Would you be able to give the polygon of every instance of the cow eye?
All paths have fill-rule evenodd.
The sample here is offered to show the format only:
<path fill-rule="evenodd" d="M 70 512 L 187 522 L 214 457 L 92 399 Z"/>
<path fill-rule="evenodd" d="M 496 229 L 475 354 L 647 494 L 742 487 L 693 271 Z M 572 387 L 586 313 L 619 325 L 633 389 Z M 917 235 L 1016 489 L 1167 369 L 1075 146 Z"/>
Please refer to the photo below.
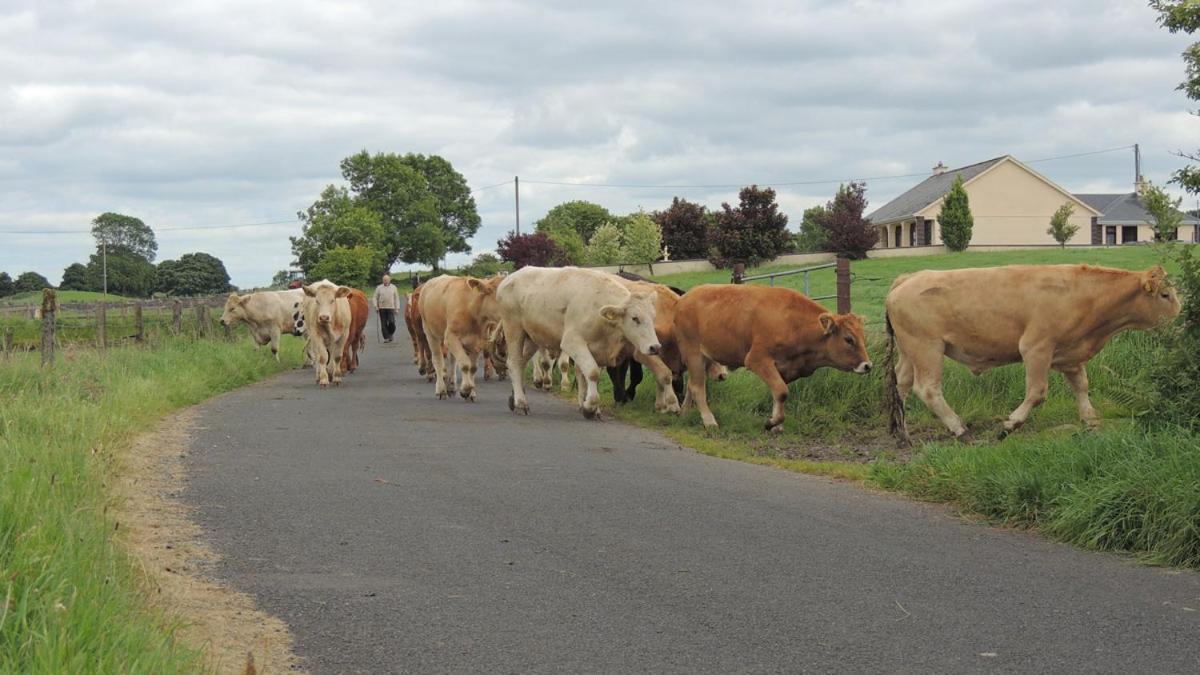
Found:
<path fill-rule="evenodd" d="M 1164 292 L 1159 296 L 1165 299 L 1169 299 L 1170 296 L 1169 292 Z"/>
<path fill-rule="evenodd" d="M 631 318 L 633 319 L 632 320 L 635 325 L 640 325 L 641 321 L 639 317 L 635 316 Z"/>
<path fill-rule="evenodd" d="M 848 345 L 853 346 L 855 345 L 855 340 L 853 336 L 847 336 L 846 335 L 845 340 Z"/>

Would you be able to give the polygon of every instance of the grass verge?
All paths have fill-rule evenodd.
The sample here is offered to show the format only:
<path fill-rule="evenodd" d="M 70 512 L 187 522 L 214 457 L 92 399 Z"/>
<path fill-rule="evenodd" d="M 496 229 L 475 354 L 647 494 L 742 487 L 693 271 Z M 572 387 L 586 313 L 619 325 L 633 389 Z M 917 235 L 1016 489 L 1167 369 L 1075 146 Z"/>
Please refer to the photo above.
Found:
<path fill-rule="evenodd" d="M 0 550 L 0 672 L 58 673 L 69 672 L 194 672 L 203 668 L 200 654 L 176 641 L 176 626 L 147 598 L 141 572 L 113 536 L 121 524 L 112 518 L 114 467 L 135 436 L 167 413 L 299 364 L 299 341 L 287 340 L 281 365 L 244 340 L 231 342 L 177 339 L 146 349 L 116 349 L 103 356 L 91 350 L 64 352 L 55 367 L 42 371 L 34 355 L 17 355 L 0 367 Z"/>

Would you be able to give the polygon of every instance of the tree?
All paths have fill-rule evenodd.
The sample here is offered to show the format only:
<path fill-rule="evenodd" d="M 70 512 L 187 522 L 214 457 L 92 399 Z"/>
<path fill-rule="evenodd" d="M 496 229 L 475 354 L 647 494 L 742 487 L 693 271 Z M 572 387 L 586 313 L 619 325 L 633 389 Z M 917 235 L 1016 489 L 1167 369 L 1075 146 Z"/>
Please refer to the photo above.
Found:
<path fill-rule="evenodd" d="M 339 246 L 323 254 L 319 263 L 311 270 L 310 277 L 315 280 L 328 279 L 340 285 L 363 288 L 369 285 L 373 279 L 370 273 L 377 253 L 363 246 L 349 247 Z"/>
<path fill-rule="evenodd" d="M 89 257 L 87 268 L 89 282 L 92 288 L 104 289 L 104 259 L 107 258 L 107 289 L 110 293 L 135 297 L 148 297 L 155 289 L 156 267 L 144 257 L 122 246 L 108 248 L 106 256 L 103 251 L 98 250 Z"/>
<path fill-rule="evenodd" d="M 270 283 L 270 287 L 280 289 L 286 288 L 292 279 L 292 271 L 284 269 L 286 270 L 279 270 L 274 274 Z"/>
<path fill-rule="evenodd" d="M 614 223 L 606 223 L 597 229 L 588 245 L 586 257 L 587 264 L 597 266 L 618 264 L 622 262 L 621 235 L 620 229 Z"/>
<path fill-rule="evenodd" d="M 494 254 L 485 252 L 477 255 L 466 269 L 466 274 L 477 277 L 484 278 L 492 276 L 498 273 L 501 268 L 501 260 Z"/>
<path fill-rule="evenodd" d="M 440 156 L 408 153 L 401 160 L 424 176 L 436 202 L 436 209 L 442 224 L 443 240 L 448 252 L 464 253 L 471 251 L 467 240 L 477 232 L 481 224 L 474 199 L 464 177 L 452 167 L 451 163 Z"/>
<path fill-rule="evenodd" d="M 727 203 L 722 203 L 722 210 L 716 214 L 716 222 L 711 234 L 709 260 L 718 267 L 726 267 L 738 262 L 753 264 L 772 259 L 784 251 L 790 238 L 787 229 L 787 216 L 778 212 L 774 189 L 759 189 L 756 185 L 742 188 L 739 194 L 739 206 L 735 210 Z"/>
<path fill-rule="evenodd" d="M 121 248 L 140 256 L 148 262 L 154 261 L 158 247 L 153 230 L 138 218 L 109 212 L 105 212 L 92 221 L 92 234 L 99 246 L 105 245 L 110 249 Z"/>
<path fill-rule="evenodd" d="M 1074 212 L 1074 205 L 1069 202 L 1066 202 L 1058 208 L 1051 218 L 1047 234 L 1053 237 L 1060 245 L 1060 247 L 1065 249 L 1065 245 L 1081 228 L 1077 225 L 1071 224 L 1069 219 Z"/>
<path fill-rule="evenodd" d="M 1193 0 L 1151 0 L 1148 5 L 1160 13 L 1158 23 L 1172 33 L 1194 34 L 1200 27 L 1200 5 Z M 1177 88 L 1193 101 L 1200 101 L 1200 42 L 1190 44 L 1182 54 L 1185 65 L 1186 79 Z M 1200 167 L 1190 165 L 1175 172 L 1172 180 L 1190 194 L 1200 194 Z M 1181 153 L 1181 156 L 1194 161 L 1200 161 L 1200 151 L 1192 153 Z"/>
<path fill-rule="evenodd" d="M 823 212 L 817 219 L 826 236 L 826 250 L 835 252 L 840 256 L 852 259 L 861 259 L 867 257 L 867 252 L 878 243 L 878 232 L 872 224 L 863 217 L 867 204 L 865 183 L 853 182 L 840 186 L 833 200 L 826 204 Z"/>
<path fill-rule="evenodd" d="M 579 265 L 586 263 L 587 249 L 585 241 L 577 231 L 570 225 L 562 221 L 547 223 L 542 223 L 540 220 L 536 231 L 549 237 L 561 251 L 564 258 L 563 264 Z"/>
<path fill-rule="evenodd" d="M 64 270 L 59 286 L 60 290 L 92 291 L 96 289 L 92 286 L 86 266 L 80 263 L 73 263 Z"/>
<path fill-rule="evenodd" d="M 14 286 L 15 293 L 22 293 L 34 291 L 40 291 L 46 288 L 54 288 L 45 277 L 35 272 L 29 271 L 19 275 L 15 281 Z"/>
<path fill-rule="evenodd" d="M 536 231 L 549 233 L 570 230 L 577 232 L 579 243 L 588 242 L 599 227 L 608 222 L 616 222 L 616 218 L 605 208 L 597 204 L 581 200 L 575 200 L 562 203 L 554 207 L 542 218 L 535 223 Z"/>
<path fill-rule="evenodd" d="M 345 188 L 329 185 L 322 192 L 319 198 L 304 211 L 296 214 L 303 224 L 300 237 L 290 237 L 292 251 L 296 258 L 296 264 L 306 272 L 315 266 L 326 252 L 338 247 L 351 248 L 361 246 L 376 252 L 376 259 L 372 265 L 371 277 L 379 277 L 387 270 L 386 261 L 387 255 L 384 230 L 380 216 L 375 212 L 356 203 Z"/>
<path fill-rule="evenodd" d="M 677 260 L 698 259 L 707 256 L 709 232 L 713 225 L 714 217 L 704 206 L 674 196 L 670 206 L 666 210 L 655 212 L 652 216 L 661 229 L 664 247 L 668 249 L 670 257 Z"/>
<path fill-rule="evenodd" d="M 970 211 L 968 196 L 965 190 L 961 176 L 958 175 L 944 199 L 938 218 L 943 243 L 952 251 L 962 251 L 967 248 L 972 237 L 973 223 L 973 217 Z"/>
<path fill-rule="evenodd" d="M 6 272 L 0 272 L 0 298 L 15 294 L 15 285 L 10 275 Z"/>
<path fill-rule="evenodd" d="M 465 239 L 475 233 L 479 223 L 473 199 L 468 196 L 452 204 L 443 204 L 436 191 L 442 189 L 450 199 L 456 193 L 455 178 L 462 179 L 457 173 L 448 174 L 440 173 L 449 163 L 434 162 L 434 157 L 420 159 L 415 155 L 401 156 L 389 153 L 368 154 L 365 150 L 341 161 L 343 177 L 348 181 L 355 204 L 371 210 L 379 216 L 384 232 L 384 268 L 389 269 L 396 260 L 412 263 L 424 263 L 435 267 L 447 251 L 469 252 Z M 421 170 L 439 167 L 436 181 L 429 179 Z"/>
<path fill-rule="evenodd" d="M 513 263 L 516 270 L 526 266 L 560 266 L 565 264 L 566 255 L 551 238 L 543 233 L 520 235 L 511 232 L 497 243 L 497 253 L 503 261 Z"/>
<path fill-rule="evenodd" d="M 828 250 L 828 236 L 823 223 L 823 219 L 826 213 L 826 206 L 818 205 L 804 210 L 799 232 L 793 239 L 793 246 L 797 252 L 819 252 Z"/>
<path fill-rule="evenodd" d="M 1154 231 L 1156 241 L 1171 241 L 1176 239 L 1178 229 L 1182 220 L 1182 214 L 1178 210 L 1182 201 L 1181 197 L 1173 199 L 1161 188 L 1148 183 L 1139 198 L 1142 205 L 1150 216 L 1148 223 Z"/>
<path fill-rule="evenodd" d="M 164 260 L 158 265 L 156 279 L 156 290 L 172 296 L 196 296 L 226 293 L 230 290 L 230 278 L 222 261 L 207 253 L 197 252 L 182 255 L 178 260 Z"/>
<path fill-rule="evenodd" d="M 622 238 L 621 255 L 623 262 L 635 264 L 650 264 L 662 258 L 662 233 L 658 224 L 643 210 L 632 216 Z"/>

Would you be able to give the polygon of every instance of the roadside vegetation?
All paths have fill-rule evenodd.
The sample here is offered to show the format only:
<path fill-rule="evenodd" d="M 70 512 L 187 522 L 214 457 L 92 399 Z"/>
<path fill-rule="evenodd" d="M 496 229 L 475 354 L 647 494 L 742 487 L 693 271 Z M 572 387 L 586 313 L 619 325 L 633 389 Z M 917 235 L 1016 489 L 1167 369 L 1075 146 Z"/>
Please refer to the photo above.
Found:
<path fill-rule="evenodd" d="M 204 668 L 201 654 L 175 640 L 177 627 L 147 593 L 142 572 L 121 546 L 120 524 L 110 514 L 114 499 L 109 489 L 132 439 L 169 412 L 300 364 L 300 341 L 286 338 L 280 364 L 244 339 L 228 341 L 177 338 L 143 348 L 111 349 L 105 355 L 91 349 L 64 349 L 53 368 L 40 369 L 37 354 L 17 354 L 0 364 L 0 537 L 0 672 L 45 673 L 197 672 Z"/>

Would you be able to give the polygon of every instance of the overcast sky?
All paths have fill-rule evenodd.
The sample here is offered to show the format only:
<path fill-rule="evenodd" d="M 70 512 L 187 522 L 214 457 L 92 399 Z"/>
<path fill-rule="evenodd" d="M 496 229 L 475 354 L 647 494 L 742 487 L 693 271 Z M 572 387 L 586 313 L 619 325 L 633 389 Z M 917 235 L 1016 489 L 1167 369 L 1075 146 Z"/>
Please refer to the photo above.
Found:
<path fill-rule="evenodd" d="M 925 173 L 939 160 L 956 167 L 1007 153 L 1026 161 L 1141 143 L 1146 177 L 1161 184 L 1183 163 L 1171 151 L 1200 148 L 1200 124 L 1176 86 L 1184 75 L 1180 55 L 1189 39 L 1164 32 L 1142 0 L 979 0 L 724 2 L 461 2 L 196 1 L 142 2 L 0 0 L 0 268 L 14 276 L 32 268 L 56 283 L 64 267 L 91 254 L 90 220 L 105 210 L 138 216 L 158 232 L 159 260 L 201 250 L 222 258 L 237 286 L 262 285 L 292 260 L 287 238 L 300 230 L 295 217 L 328 183 L 340 183 L 338 160 L 357 151 L 439 153 L 479 188 L 522 176 L 521 218 L 524 229 L 560 201 L 588 198 L 618 213 L 662 208 L 675 193 L 711 206 L 736 199 L 736 188 L 646 189 L 539 185 L 531 181 L 690 185 L 833 181 L 777 188 L 794 230 L 804 207 L 829 200 L 839 179 Z M 1076 193 L 1132 189 L 1131 150 L 1033 164 L 1034 168 Z M 514 226 L 512 185 L 476 192 L 483 225 L 471 244 L 483 252 Z M 870 180 L 871 210 L 917 182 L 919 177 Z M 248 223 L 276 223 L 231 229 L 174 229 Z"/>

